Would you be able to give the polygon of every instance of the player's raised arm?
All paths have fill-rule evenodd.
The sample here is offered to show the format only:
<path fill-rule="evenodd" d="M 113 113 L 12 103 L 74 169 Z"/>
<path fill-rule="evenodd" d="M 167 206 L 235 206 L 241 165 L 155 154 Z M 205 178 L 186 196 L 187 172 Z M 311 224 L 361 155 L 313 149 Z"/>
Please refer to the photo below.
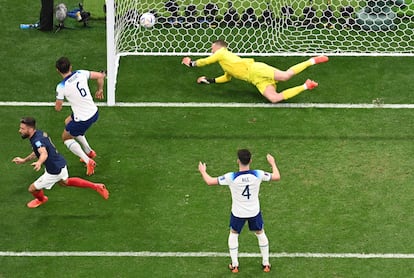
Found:
<path fill-rule="evenodd" d="M 218 184 L 218 180 L 217 177 L 211 177 L 207 172 L 206 168 L 206 163 L 200 162 L 199 161 L 198 169 L 207 185 L 216 185 Z"/>
<path fill-rule="evenodd" d="M 267 158 L 268 163 L 271 165 L 272 169 L 272 179 L 273 181 L 277 181 L 280 180 L 280 173 L 275 161 L 274 157 L 270 154 L 267 154 L 266 158 Z"/>

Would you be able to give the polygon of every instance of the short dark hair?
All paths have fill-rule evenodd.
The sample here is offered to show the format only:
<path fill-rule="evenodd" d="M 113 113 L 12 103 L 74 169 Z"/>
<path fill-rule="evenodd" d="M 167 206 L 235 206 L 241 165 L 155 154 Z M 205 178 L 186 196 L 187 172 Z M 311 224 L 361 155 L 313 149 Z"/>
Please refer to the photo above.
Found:
<path fill-rule="evenodd" d="M 213 42 L 213 43 L 223 47 L 227 47 L 227 44 L 224 40 L 220 39 Z"/>
<path fill-rule="evenodd" d="M 243 165 L 248 165 L 250 163 L 251 159 L 251 154 L 249 150 L 245 149 L 240 149 L 237 154 L 238 156 L 238 158 Z"/>
<path fill-rule="evenodd" d="M 66 73 L 70 71 L 70 68 L 71 64 L 68 58 L 66 57 L 60 57 L 56 62 L 56 67 L 60 73 Z"/>
<path fill-rule="evenodd" d="M 22 119 L 21 117 L 20 123 L 22 123 L 30 127 L 35 128 L 36 126 L 36 120 L 32 117 L 23 117 Z"/>

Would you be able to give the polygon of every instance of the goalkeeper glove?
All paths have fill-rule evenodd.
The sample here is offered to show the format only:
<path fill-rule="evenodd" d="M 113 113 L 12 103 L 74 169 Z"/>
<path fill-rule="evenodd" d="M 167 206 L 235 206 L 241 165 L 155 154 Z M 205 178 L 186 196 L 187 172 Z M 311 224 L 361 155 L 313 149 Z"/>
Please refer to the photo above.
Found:
<path fill-rule="evenodd" d="M 201 76 L 203 77 L 199 77 L 197 80 L 197 83 L 202 84 L 200 83 L 208 84 L 215 83 L 215 78 L 208 78 L 204 76 Z"/>
<path fill-rule="evenodd" d="M 182 60 L 182 64 L 183 64 L 189 67 L 194 67 L 196 66 L 196 62 L 191 60 L 191 58 L 189 57 L 184 57 Z"/>

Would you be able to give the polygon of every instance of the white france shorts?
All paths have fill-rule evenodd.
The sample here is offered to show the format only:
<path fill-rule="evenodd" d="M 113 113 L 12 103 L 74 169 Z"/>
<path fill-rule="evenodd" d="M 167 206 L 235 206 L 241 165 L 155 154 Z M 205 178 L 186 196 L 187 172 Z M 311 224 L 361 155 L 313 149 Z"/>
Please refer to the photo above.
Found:
<path fill-rule="evenodd" d="M 60 173 L 58 174 L 51 174 L 49 173 L 45 170 L 44 174 L 37 179 L 33 184 L 34 184 L 34 186 L 37 190 L 46 189 L 50 190 L 57 182 L 68 179 L 69 176 L 67 166 L 63 167 L 65 168 L 62 168 Z"/>

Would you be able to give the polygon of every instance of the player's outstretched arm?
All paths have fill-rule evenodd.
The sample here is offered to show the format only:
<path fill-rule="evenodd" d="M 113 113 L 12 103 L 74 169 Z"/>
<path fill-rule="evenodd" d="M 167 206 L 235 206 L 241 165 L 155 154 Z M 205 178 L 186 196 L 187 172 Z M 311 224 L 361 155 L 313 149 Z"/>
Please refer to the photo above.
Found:
<path fill-rule="evenodd" d="M 23 158 L 19 157 L 15 157 L 12 159 L 12 163 L 13 162 L 16 164 L 22 164 L 26 162 L 27 161 Z"/>
<path fill-rule="evenodd" d="M 13 162 L 17 164 L 23 164 L 27 162 L 28 161 L 32 160 L 36 158 L 36 156 L 34 152 L 33 152 L 26 157 L 27 158 L 16 157 L 12 159 L 12 163 Z"/>
<path fill-rule="evenodd" d="M 206 168 L 206 163 L 200 162 L 199 161 L 198 169 L 207 185 L 216 185 L 218 184 L 218 180 L 217 177 L 211 177 L 207 172 Z"/>
<path fill-rule="evenodd" d="M 270 154 L 267 154 L 266 158 L 267 158 L 268 163 L 271 165 L 272 169 L 272 179 L 273 181 L 277 181 L 280 180 L 280 173 L 275 161 L 274 157 Z"/>

